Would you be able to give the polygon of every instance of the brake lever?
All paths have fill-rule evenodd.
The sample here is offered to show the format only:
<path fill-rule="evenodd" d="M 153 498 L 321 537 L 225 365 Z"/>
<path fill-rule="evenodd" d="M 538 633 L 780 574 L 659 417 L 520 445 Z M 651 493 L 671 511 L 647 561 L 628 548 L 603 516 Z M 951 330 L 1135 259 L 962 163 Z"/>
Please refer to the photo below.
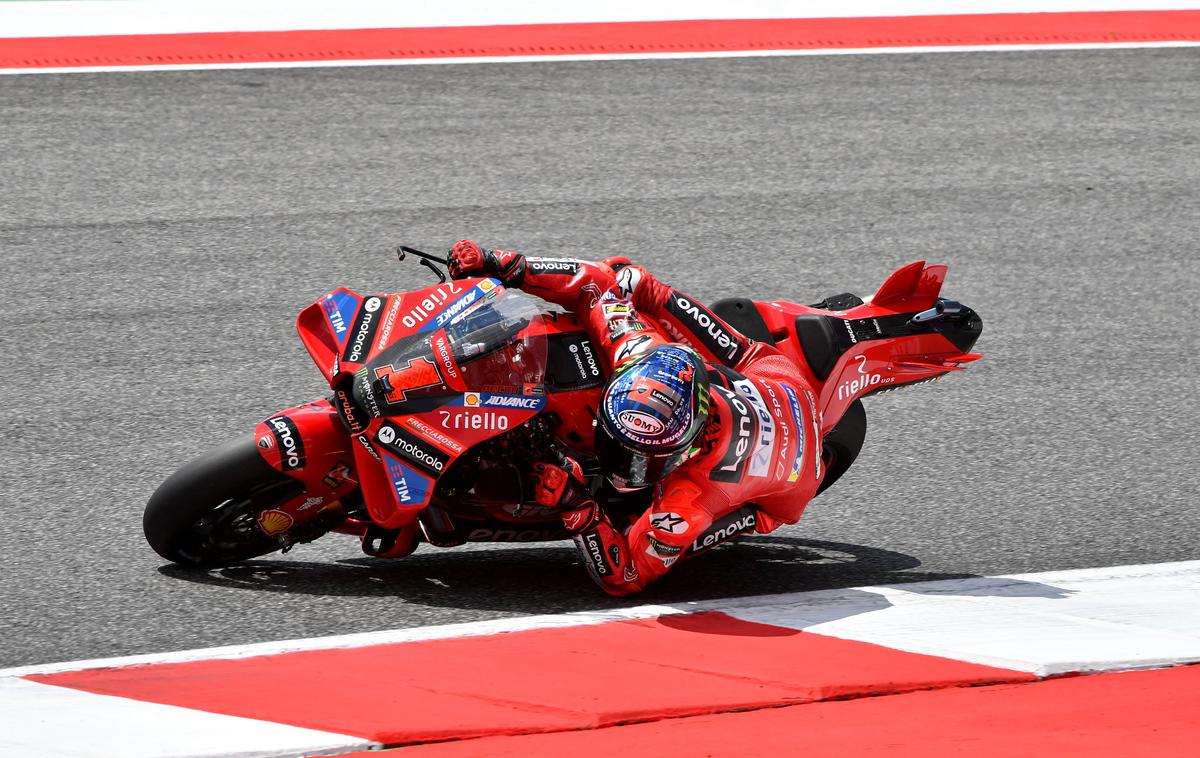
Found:
<path fill-rule="evenodd" d="M 397 260 L 403 262 L 406 258 L 406 254 L 410 253 L 417 256 L 421 259 L 420 264 L 430 269 L 438 278 L 441 283 L 445 283 L 447 278 L 444 272 L 437 268 L 434 264 L 436 262 L 448 267 L 448 259 L 436 256 L 407 246 L 402 245 L 397 248 Z"/>
<path fill-rule="evenodd" d="M 431 269 L 438 278 L 441 284 L 447 282 L 447 278 L 444 272 L 439 269 L 428 259 L 422 258 L 419 264 Z"/>

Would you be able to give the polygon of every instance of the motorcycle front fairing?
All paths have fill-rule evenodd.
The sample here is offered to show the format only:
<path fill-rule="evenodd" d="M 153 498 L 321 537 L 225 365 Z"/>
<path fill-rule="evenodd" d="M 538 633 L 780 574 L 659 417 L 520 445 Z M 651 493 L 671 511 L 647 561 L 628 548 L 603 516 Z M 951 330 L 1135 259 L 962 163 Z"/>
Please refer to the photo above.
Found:
<path fill-rule="evenodd" d="M 542 313 L 534 299 L 508 291 L 492 278 L 449 282 L 408 293 L 363 297 L 346 290 L 338 290 L 302 312 L 298 324 L 303 342 L 334 389 L 337 409 L 354 440 L 353 451 L 358 478 L 371 520 L 385 528 L 397 528 L 411 522 L 432 500 L 437 479 L 471 446 L 524 423 L 545 406 L 546 339 L 538 326 Z"/>

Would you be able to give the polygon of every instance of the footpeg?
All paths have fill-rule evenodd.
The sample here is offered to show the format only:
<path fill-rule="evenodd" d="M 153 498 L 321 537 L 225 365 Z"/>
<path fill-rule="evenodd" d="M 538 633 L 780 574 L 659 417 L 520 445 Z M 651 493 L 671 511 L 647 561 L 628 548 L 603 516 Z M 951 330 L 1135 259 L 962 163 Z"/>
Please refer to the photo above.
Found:
<path fill-rule="evenodd" d="M 920 324 L 921 323 L 928 323 L 945 319 L 952 320 L 959 317 L 963 313 L 964 307 L 961 303 L 954 301 L 942 299 L 938 301 L 934 307 L 913 316 L 910 323 Z"/>

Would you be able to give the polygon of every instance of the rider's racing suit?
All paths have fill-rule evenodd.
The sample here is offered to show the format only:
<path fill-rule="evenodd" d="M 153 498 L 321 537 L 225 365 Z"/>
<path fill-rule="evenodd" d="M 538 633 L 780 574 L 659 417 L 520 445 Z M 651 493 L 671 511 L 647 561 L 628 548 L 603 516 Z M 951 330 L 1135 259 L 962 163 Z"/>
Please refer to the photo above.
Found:
<path fill-rule="evenodd" d="M 689 345 L 705 358 L 712 386 L 713 410 L 701 438 L 702 450 L 656 485 L 651 506 L 624 534 L 606 518 L 574 538 L 592 577 L 608 594 L 621 595 L 639 591 L 666 572 L 689 545 L 703 547 L 740 531 L 770 532 L 781 524 L 797 522 L 823 477 L 815 395 L 792 361 L 773 346 L 744 337 L 694 298 L 663 284 L 643 268 L 618 257 L 598 264 L 580 260 L 530 257 L 495 250 L 507 283 L 573 311 L 600 350 L 609 375 L 614 366 L 654 346 L 675 342 Z M 757 507 L 736 518 L 726 518 L 751 501 Z"/>

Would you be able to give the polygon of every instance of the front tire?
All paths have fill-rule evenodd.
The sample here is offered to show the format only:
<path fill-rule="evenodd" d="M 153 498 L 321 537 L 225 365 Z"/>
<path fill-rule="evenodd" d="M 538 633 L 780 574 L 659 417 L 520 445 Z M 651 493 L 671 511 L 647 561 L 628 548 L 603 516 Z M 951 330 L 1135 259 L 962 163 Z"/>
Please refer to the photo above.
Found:
<path fill-rule="evenodd" d="M 220 566 L 271 553 L 284 545 L 264 534 L 257 521 L 259 514 L 288 501 L 303 491 L 303 485 L 273 468 L 259 454 L 252 434 L 222 446 L 176 471 L 151 496 L 143 515 L 143 528 L 148 544 L 164 559 L 187 566 Z"/>

